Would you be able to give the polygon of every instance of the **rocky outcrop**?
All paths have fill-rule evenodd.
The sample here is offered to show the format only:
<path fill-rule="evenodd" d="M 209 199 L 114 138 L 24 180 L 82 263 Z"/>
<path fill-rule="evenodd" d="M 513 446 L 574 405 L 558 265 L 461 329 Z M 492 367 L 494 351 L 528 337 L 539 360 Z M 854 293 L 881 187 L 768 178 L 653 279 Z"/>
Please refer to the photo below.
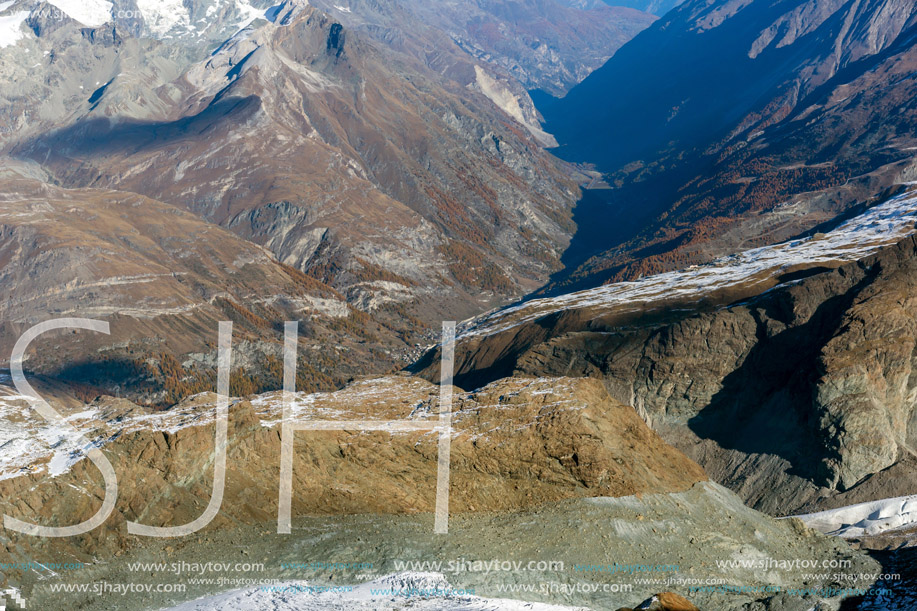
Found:
<path fill-rule="evenodd" d="M 58 8 L 46 2 L 39 2 L 32 8 L 26 21 L 27 26 L 39 37 L 46 36 L 60 28 L 66 26 L 72 26 L 76 23 Z"/>
<path fill-rule="evenodd" d="M 912 236 L 865 259 L 783 285 L 755 298 L 709 311 L 673 311 L 654 322 L 649 316 L 622 324 L 620 317 L 573 311 L 547 316 L 504 333 L 468 342 L 471 353 L 459 349 L 458 361 L 470 372 L 487 363 L 527 375 L 585 375 L 602 378 L 614 398 L 631 405 L 664 437 L 700 463 L 714 479 L 734 489 L 753 506 L 780 514 L 863 485 L 888 496 L 908 495 L 910 489 L 897 490 L 891 467 L 915 452 L 915 347 L 917 343 L 917 240 Z M 899 486 L 906 489 L 912 481 L 905 477 Z"/>

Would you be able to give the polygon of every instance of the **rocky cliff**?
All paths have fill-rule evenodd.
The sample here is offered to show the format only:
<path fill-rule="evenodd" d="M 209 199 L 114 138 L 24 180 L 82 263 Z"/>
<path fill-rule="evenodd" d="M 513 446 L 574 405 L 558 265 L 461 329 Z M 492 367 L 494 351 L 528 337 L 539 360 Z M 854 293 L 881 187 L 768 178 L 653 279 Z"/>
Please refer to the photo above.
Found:
<path fill-rule="evenodd" d="M 642 416 L 668 440 L 703 465 L 712 478 L 738 491 L 752 506 L 776 513 L 789 513 L 803 505 L 840 494 L 845 498 L 866 500 L 857 490 L 888 497 L 909 494 L 914 478 L 908 474 L 915 447 L 914 373 L 917 324 L 911 310 L 916 296 L 917 240 L 910 236 L 867 257 L 829 269 L 811 260 L 809 268 L 783 276 L 783 283 L 757 296 L 733 292 L 692 294 L 689 287 L 679 299 L 675 284 L 646 301 L 584 300 L 581 309 L 573 301 L 556 310 L 524 317 L 525 305 L 515 315 L 518 323 L 506 325 L 495 317 L 492 334 L 470 330 L 458 350 L 458 383 L 472 386 L 491 375 L 503 375 L 511 371 L 527 375 L 586 375 L 603 379 L 613 397 L 635 406 Z M 709 273 L 702 268 L 686 272 L 683 281 Z M 536 313 L 545 305 L 534 301 L 528 308 Z"/>

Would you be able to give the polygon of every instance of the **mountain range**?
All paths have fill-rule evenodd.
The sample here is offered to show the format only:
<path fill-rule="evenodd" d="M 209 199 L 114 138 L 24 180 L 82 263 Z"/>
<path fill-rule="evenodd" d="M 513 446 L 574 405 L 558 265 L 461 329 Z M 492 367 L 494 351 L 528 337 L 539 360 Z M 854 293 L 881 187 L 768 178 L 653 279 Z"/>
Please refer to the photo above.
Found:
<path fill-rule="evenodd" d="M 575 171 L 541 149 L 552 140 L 541 129 L 525 89 L 496 65 L 479 61 L 441 32 L 393 3 L 371 4 L 380 23 L 391 22 L 425 35 L 441 52 L 425 57 L 416 38 L 399 46 L 375 29 L 347 28 L 327 14 L 305 4 L 289 3 L 251 13 L 252 21 L 212 49 L 211 29 L 150 26 L 148 17 L 138 32 L 157 35 L 137 38 L 114 22 L 89 28 L 71 18 L 37 29 L 3 50 L 2 74 L 16 86 L 3 89 L 3 112 L 13 130 L 2 130 L 2 147 L 16 180 L 24 173 L 66 190 L 66 199 L 88 192 L 140 195 L 166 208 L 186 210 L 215 230 L 233 232 L 238 249 L 263 246 L 273 262 L 336 294 L 345 315 L 337 333 L 365 345 L 370 327 L 392 338 L 369 360 L 380 373 L 409 357 L 402 340 L 415 343 L 433 321 L 467 316 L 530 292 L 560 267 L 559 258 L 573 230 L 569 211 L 578 196 Z M 265 310 L 258 302 L 283 302 L 285 294 L 269 274 L 250 279 L 249 295 L 220 297 L 260 328 L 259 340 L 277 346 L 276 329 L 285 308 Z M 126 350 L 122 338 L 106 346 L 106 358 L 135 361 L 153 357 L 145 337 L 130 334 Z M 83 290 L 82 303 L 100 311 L 116 307 L 111 296 Z M 193 341 L 175 342 L 174 346 L 206 345 L 214 330 L 197 325 Z M 120 277 L 121 272 L 97 261 L 91 282 Z M 320 368 L 340 385 L 352 368 L 324 363 Z M 97 376 L 82 381 L 111 390 L 132 385 Z M 52 356 L 39 369 L 46 373 L 66 373 Z M 34 318 L 22 310 L 9 321 L 16 329 Z M 226 28 L 245 6 L 219 13 Z M 35 4 L 26 21 L 50 9 Z M 139 317 L 157 317 L 162 313 L 154 308 Z M 191 352 L 178 351 L 174 356 L 183 362 Z M 358 12 L 333 11 L 358 20 Z M 103 18 L 79 15 L 92 24 Z M 16 291 L 42 290 L 19 285 Z M 125 325 L 138 333 L 144 325 Z M 215 291 L 201 295 L 212 302 Z"/>
<path fill-rule="evenodd" d="M 190 590 L 124 597 L 118 608 L 321 608 L 519 608 L 551 604 L 686 611 L 908 610 L 913 603 L 917 445 L 917 104 L 917 6 L 910 0 L 281 0 L 86 0 L 5 0 L 0 5 L 0 474 L 3 512 L 57 525 L 90 517 L 103 502 L 102 481 L 86 449 L 100 450 L 122 482 L 112 519 L 83 537 L 49 540 L 0 531 L 0 586 L 49 607 L 111 608 L 111 598 L 50 590 L 49 584 L 152 583 L 162 576 L 137 564 L 245 556 L 264 570 L 232 586 L 172 576 Z M 160 542 L 130 534 L 125 521 L 162 525 L 192 521 L 213 498 L 218 324 L 233 322 L 226 499 L 214 521 L 193 536 Z M 12 382 L 11 347 L 32 324 L 63 317 L 103 319 L 111 334 L 70 331 L 40 335 L 25 356 L 25 373 L 63 416 L 46 424 Z M 487 557 L 566 562 L 573 570 L 446 571 L 441 560 Z M 291 451 L 295 486 L 292 536 L 276 536 L 278 480 Z M 370 563 L 371 570 L 298 574 L 288 564 L 309 554 Z M 377 589 L 478 587 L 471 595 L 379 599 Z M 285 321 L 299 321 L 294 393 L 285 394 L 285 333 Z M 87 562 L 86 572 L 62 575 L 16 568 L 26 559 Z M 832 573 L 811 574 L 768 563 L 808 555 Z M 451 504 L 449 535 L 431 529 L 444 485 Z M 302 425 L 291 445 L 279 422 L 286 409 Z M 458 320 L 455 350 L 438 332 L 443 321 Z M 67 432 L 72 425 L 91 441 L 77 443 Z M 674 570 L 620 570 L 624 563 Z"/>

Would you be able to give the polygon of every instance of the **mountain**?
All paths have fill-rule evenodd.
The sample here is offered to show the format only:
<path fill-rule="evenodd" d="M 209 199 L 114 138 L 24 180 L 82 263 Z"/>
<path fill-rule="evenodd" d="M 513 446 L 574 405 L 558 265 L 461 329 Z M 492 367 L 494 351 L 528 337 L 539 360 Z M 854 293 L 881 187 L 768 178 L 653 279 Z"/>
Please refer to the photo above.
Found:
<path fill-rule="evenodd" d="M 593 6 L 575 8 L 560 0 L 466 0 L 431 3 L 420 0 L 409 0 L 400 4 L 423 24 L 428 24 L 445 33 L 451 41 L 474 58 L 498 68 L 530 90 L 542 90 L 554 95 L 562 95 L 607 61 L 620 47 L 653 22 L 655 18 L 645 12 L 597 3 Z M 366 2 L 354 2 L 348 9 L 349 15 L 360 15 Z"/>
<path fill-rule="evenodd" d="M 751 507 L 781 515 L 911 494 L 917 447 L 914 408 L 917 323 L 910 305 L 915 299 L 917 194 L 911 188 L 824 234 L 732 255 L 705 265 L 548 299 L 535 300 L 471 321 L 459 335 L 456 351 L 456 383 L 469 387 L 506 375 L 578 375 L 602 378 L 614 398 L 634 405 L 648 423 L 666 439 L 702 465 L 714 480 L 735 490 Z M 432 353 L 417 363 L 422 375 L 435 377 L 438 367 Z"/>
<path fill-rule="evenodd" d="M 874 0 L 867 2 L 834 2 L 807 0 L 697 2 L 686 2 L 636 37 L 562 99 L 542 107 L 549 129 L 562 145 L 557 151 L 565 159 L 593 163 L 604 173 L 609 189 L 593 190 L 580 225 L 605 225 L 582 247 L 576 269 L 555 284 L 559 291 L 664 271 L 679 265 L 702 262 L 743 248 L 781 241 L 797 235 L 898 183 L 914 159 L 914 82 L 910 77 L 917 62 L 917 8 L 909 0 Z"/>
<path fill-rule="evenodd" d="M 84 317 L 109 320 L 111 333 L 45 334 L 34 342 L 25 365 L 28 370 L 77 383 L 85 399 L 104 393 L 126 395 L 153 405 L 170 405 L 183 397 L 213 387 L 215 362 L 211 354 L 220 320 L 234 320 L 237 344 L 232 385 L 235 392 L 244 394 L 281 386 L 282 320 L 303 320 L 300 382 L 303 388 L 331 389 L 369 368 L 393 369 L 412 347 L 405 337 L 349 305 L 345 297 L 332 288 L 276 260 L 270 252 L 182 209 L 135 194 L 97 189 L 66 189 L 49 185 L 21 168 L 0 172 L 0 319 L 0 337 L 6 363 L 13 344 L 26 329 L 49 318 Z"/>
<path fill-rule="evenodd" d="M 569 211 L 578 194 L 574 170 L 542 151 L 543 134 L 526 91 L 448 42 L 448 61 L 455 75 L 442 75 L 410 53 L 388 47 L 367 34 L 352 31 L 314 7 L 289 2 L 266 13 L 209 53 L 186 38 L 136 38 L 110 24 L 89 29 L 71 19 L 1 49 L 0 73 L 15 85 L 0 92 L 9 129 L 0 134 L 0 156 L 13 173 L 8 202 L 15 205 L 17 193 L 40 198 L 39 183 L 20 191 L 21 172 L 47 186 L 54 197 L 92 207 L 100 200 L 146 201 L 166 219 L 187 211 L 200 223 L 189 232 L 223 237 L 228 250 L 259 253 L 273 270 L 248 277 L 245 290 L 226 290 L 233 307 L 216 304 L 218 278 L 198 294 L 173 295 L 177 289 L 143 281 L 128 292 L 85 291 L 76 306 L 44 299 L 17 305 L 5 339 L 24 323 L 74 308 L 116 316 L 119 307 L 142 302 L 132 321 L 162 314 L 167 295 L 183 307 L 208 301 L 207 314 L 187 340 L 161 340 L 182 364 L 211 340 L 218 312 L 239 307 L 270 358 L 254 359 L 252 391 L 276 386 L 277 327 L 284 319 L 299 319 L 313 307 L 284 307 L 302 284 L 332 312 L 328 336 L 317 332 L 315 345 L 338 344 L 343 355 L 312 353 L 313 389 L 342 385 L 355 371 L 384 373 L 411 356 L 432 323 L 474 314 L 532 291 L 554 271 L 572 230 Z M 158 328 L 132 322 L 122 326 L 118 340 L 96 346 L 119 365 L 94 368 L 102 353 L 80 354 L 81 341 L 31 363 L 40 373 L 57 373 L 109 392 L 128 392 L 129 381 L 142 379 L 135 363 L 159 359 L 160 347 L 148 337 L 186 336 L 170 323 Z M 105 278 L 120 277 L 122 263 L 132 260 L 132 276 L 158 278 L 166 269 L 185 274 L 185 259 L 141 258 L 124 251 L 113 222 L 98 227 L 118 255 L 86 274 L 85 282 L 104 286 Z M 9 267 L 9 295 L 49 295 L 41 275 Z M 157 373 L 132 398 L 159 403 L 180 397 L 171 391 L 150 394 Z M 55 261 L 61 272 L 77 266 L 75 250 L 59 249 Z M 157 240 L 182 242 L 179 225 L 165 222 Z M 191 381 L 174 386 L 188 392 L 205 388 L 205 379 L 191 374 Z M 51 234 L 62 216 L 40 220 Z M 64 372 L 62 362 L 76 358 L 83 365 Z M 152 216 L 138 230 L 157 225 Z"/>
<path fill-rule="evenodd" d="M 634 4 L 661 17 L 592 0 L 182 0 L 5 0 L 0 7 L 0 514 L 61 527 L 113 506 L 105 521 L 80 537 L 38 537 L 8 527 L 0 536 L 0 605 L 79 609 L 220 608 L 559 608 L 780 611 L 913 607 L 911 559 L 917 517 L 917 166 L 913 99 L 917 8 L 902 0 L 648 0 Z M 42 334 L 26 354 L 27 375 L 61 416 L 51 419 L 12 383 L 11 347 L 33 324 L 57 317 L 89 317 L 110 323 L 111 334 L 69 330 Z M 215 394 L 217 325 L 234 323 L 227 423 Z M 283 321 L 298 321 L 296 393 L 286 393 Z M 139 537 L 125 521 L 157 526 L 188 524 L 202 516 L 207 525 L 182 538 Z M 453 378 L 435 338 L 440 322 L 468 317 L 458 325 Z M 278 516 L 288 457 L 292 468 L 292 525 Z M 118 475 L 118 495 L 100 475 L 89 449 L 106 457 Z M 293 444 L 282 427 L 290 413 L 296 420 Z M 886 550 L 882 565 L 857 546 Z M 441 533 L 443 499 L 449 502 L 449 532 Z"/>
<path fill-rule="evenodd" d="M 10 155 L 39 161 L 56 180 L 70 187 L 94 187 L 138 193 L 183 208 L 270 249 L 277 259 L 354 296 L 360 303 L 415 302 L 417 314 L 428 320 L 466 314 L 532 289 L 558 267 L 557 259 L 570 234 L 568 213 L 577 189 L 562 165 L 544 153 L 536 140 L 537 126 L 519 124 L 495 107 L 488 97 L 440 77 L 404 55 L 393 55 L 311 7 L 290 6 L 275 22 L 244 31 L 173 80 L 152 90 L 157 103 L 145 105 L 141 116 L 131 116 L 122 103 L 132 84 L 130 75 L 106 74 L 107 85 L 79 103 L 84 113 L 70 125 L 10 144 Z M 409 290 L 391 291 L 391 283 L 407 286 Z M 450 303 L 446 311 L 434 304 Z"/>
<path fill-rule="evenodd" d="M 264 19 L 266 13 L 280 5 L 264 0 L 188 0 L 184 2 L 136 2 L 132 0 L 99 0 L 81 3 L 70 0 L 13 0 L 2 5 L 9 13 L 0 46 L 44 35 L 68 23 L 79 23 L 87 29 L 86 35 L 91 36 L 92 30 L 96 30 L 95 36 L 106 30 L 117 33 L 109 38 L 130 37 L 152 39 L 176 42 L 188 47 L 213 45 L 227 38 L 256 19 Z M 25 29 L 18 26 L 25 23 Z"/>
<path fill-rule="evenodd" d="M 417 352 L 404 342 L 415 342 L 443 319 L 465 318 L 533 291 L 558 270 L 573 227 L 569 211 L 578 196 L 578 171 L 543 151 L 555 140 L 543 130 L 526 86 L 566 90 L 654 18 L 634 11 L 610 9 L 577 10 L 555 2 L 457 3 L 448 17 L 422 4 L 380 0 L 347 7 L 332 3 L 190 2 L 172 11 L 150 2 L 138 7 L 101 3 L 84 6 L 18 0 L 2 7 L 9 27 L 0 52 L 0 76 L 9 86 L 0 91 L 0 158 L 65 199 L 88 200 L 140 196 L 173 213 L 175 208 L 194 214 L 215 235 L 235 234 L 231 248 L 263 247 L 271 262 L 321 288 L 316 296 L 336 300 L 329 340 L 347 346 L 344 364 L 324 356 L 314 363 L 314 388 L 339 386 L 355 371 L 386 372 Z M 145 281 L 127 297 L 152 306 L 123 325 L 118 339 L 95 346 L 114 364 L 93 370 L 99 359 L 79 354 L 80 343 L 31 362 L 37 372 L 63 375 L 95 388 L 120 393 L 143 378 L 135 363 L 160 356 L 143 336 L 150 328 L 134 319 L 152 316 L 170 290 Z M 231 301 L 258 320 L 253 356 L 267 350 L 265 363 L 255 357 L 254 388 L 265 389 L 275 378 L 276 326 L 283 317 L 297 318 L 297 309 L 262 307 L 258 294 L 286 303 L 269 273 L 231 296 Z M 44 299 L 16 308 L 9 329 L 71 307 Z M 212 339 L 208 317 L 186 341 L 177 342 L 170 355 L 185 363 Z M 164 379 L 158 370 L 130 395 L 140 401 L 168 402 L 182 395 L 152 391 Z M 115 313 L 121 296 L 91 292 L 78 302 L 89 311 Z M 45 284 L 12 267 L 10 294 L 43 294 Z M 145 273 L 135 259 L 135 275 L 155 277 L 167 266 L 149 257 Z M 530 44 L 545 52 L 519 72 L 516 59 L 530 56 Z M 86 281 L 102 283 L 120 262 L 94 271 Z M 185 391 L 204 388 L 206 376 L 190 375 Z M 68 372 L 61 365 L 69 357 L 88 361 Z M 76 263 L 62 260 L 73 252 L 59 250 L 61 270 Z M 468 18 L 457 31 L 450 24 L 459 14 Z M 201 296 L 183 295 L 179 301 L 197 304 Z M 488 23 L 504 34 L 491 37 Z M 346 325 L 369 325 L 361 332 Z"/>

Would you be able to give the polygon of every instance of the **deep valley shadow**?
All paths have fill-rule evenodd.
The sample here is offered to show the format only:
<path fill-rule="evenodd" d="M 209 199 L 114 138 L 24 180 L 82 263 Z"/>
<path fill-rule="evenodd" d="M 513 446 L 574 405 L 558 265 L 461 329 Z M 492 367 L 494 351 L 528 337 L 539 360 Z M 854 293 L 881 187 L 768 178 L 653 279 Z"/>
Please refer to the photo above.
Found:
<path fill-rule="evenodd" d="M 171 121 L 162 122 L 131 119 L 120 119 L 113 121 L 106 118 L 96 118 L 79 121 L 71 126 L 39 136 L 14 149 L 13 154 L 18 157 L 25 157 L 44 162 L 47 156 L 56 157 L 80 157 L 126 155 L 145 149 L 160 147 L 182 140 L 195 140 L 202 134 L 225 125 L 239 125 L 260 110 L 261 100 L 257 96 L 251 95 L 244 97 L 218 97 L 199 113 Z"/>
<path fill-rule="evenodd" d="M 845 315 L 861 291 L 871 284 L 879 271 L 879 266 L 875 266 L 866 276 L 846 292 L 823 301 L 806 322 L 770 336 L 766 332 L 767 323 L 764 318 L 791 324 L 793 313 L 792 295 L 784 291 L 767 294 L 757 300 L 751 311 L 758 321 L 758 340 L 740 366 L 724 378 L 721 390 L 714 395 L 708 406 L 688 421 L 688 425 L 699 437 L 713 440 L 723 448 L 737 450 L 747 454 L 774 454 L 792 463 L 791 474 L 814 481 L 825 478 L 819 467 L 826 450 L 816 423 L 817 415 L 813 411 L 814 395 L 820 375 L 819 358 L 823 347 L 837 331 Z"/>

